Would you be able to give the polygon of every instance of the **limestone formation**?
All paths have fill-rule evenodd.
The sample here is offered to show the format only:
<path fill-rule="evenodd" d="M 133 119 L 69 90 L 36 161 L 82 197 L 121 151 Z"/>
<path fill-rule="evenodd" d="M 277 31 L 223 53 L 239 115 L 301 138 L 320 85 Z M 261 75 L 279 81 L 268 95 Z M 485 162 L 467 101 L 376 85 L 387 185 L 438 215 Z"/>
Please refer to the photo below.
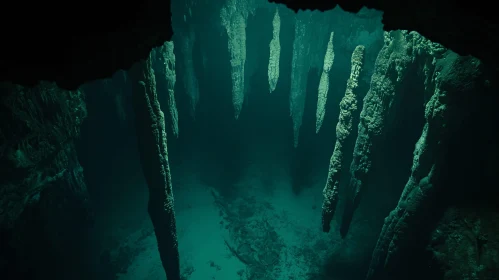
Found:
<path fill-rule="evenodd" d="M 179 254 L 176 230 L 176 221 L 174 209 L 174 201 L 167 147 L 167 138 L 165 127 L 164 115 L 160 108 L 156 91 L 156 84 L 150 56 L 147 60 L 138 62 L 130 71 L 130 77 L 132 81 L 132 93 L 134 110 L 136 118 L 135 122 L 141 165 L 149 190 L 148 212 L 154 227 L 161 260 L 168 280 L 180 280 Z"/>
<path fill-rule="evenodd" d="M 322 125 L 324 119 L 326 107 L 327 98 L 329 89 L 329 72 L 332 66 L 334 61 L 333 38 L 334 32 L 331 32 L 327 47 L 326 53 L 324 57 L 324 63 L 323 70 L 321 75 L 319 87 L 318 92 L 318 98 L 316 114 L 316 133 L 318 133 Z"/>
<path fill-rule="evenodd" d="M 291 76 L 290 105 L 290 113 L 293 123 L 293 133 L 294 147 L 298 147 L 301 126 L 302 126 L 307 90 L 308 75 L 311 69 L 319 70 L 324 68 L 324 63 L 323 48 L 328 45 L 327 43 L 331 36 L 330 27 L 327 23 L 326 17 L 322 13 L 312 12 L 304 12 L 296 15 L 295 20 L 295 35 L 293 44 L 293 48 Z M 329 67 L 329 63 L 326 63 L 326 67 Z M 319 75 L 323 71 L 317 71 Z"/>
<path fill-rule="evenodd" d="M 373 254 L 369 270 L 366 279 L 391 279 L 399 261 L 411 253 L 411 245 L 420 241 L 424 236 L 428 236 L 428 219 L 433 215 L 437 215 L 438 206 L 441 202 L 436 199 L 439 194 L 452 192 L 452 186 L 446 183 L 445 178 L 448 171 L 446 160 L 449 144 L 453 138 L 460 136 L 456 132 L 461 125 L 461 116 L 466 116 L 466 103 L 458 101 L 467 94 L 474 94 L 472 91 L 480 74 L 481 63 L 477 59 L 470 57 L 461 57 L 454 53 L 448 51 L 443 58 L 434 60 L 435 70 L 431 72 L 431 80 L 434 85 L 434 92 L 425 107 L 425 116 L 426 122 L 420 138 L 415 147 L 411 174 L 397 205 L 385 220 L 384 224 Z"/>
<path fill-rule="evenodd" d="M 280 27 L 281 23 L 279 13 L 277 7 L 272 24 L 273 26 L 273 37 L 270 43 L 270 53 L 268 69 L 268 74 L 270 93 L 272 93 L 275 89 L 278 81 L 279 75 L 279 67 L 280 55 L 281 49 L 279 35 L 280 37 Z"/>
<path fill-rule="evenodd" d="M 330 224 L 334 216 L 338 200 L 339 194 L 340 180 L 343 164 L 343 155 L 345 152 L 345 142 L 349 140 L 353 128 L 353 120 L 358 110 L 357 103 L 359 96 L 358 88 L 361 78 L 364 59 L 365 46 L 359 45 L 355 49 L 352 55 L 351 62 L 351 72 L 350 77 L 347 82 L 347 86 L 345 94 L 340 103 L 340 110 L 339 119 L 336 128 L 336 141 L 333 153 L 330 160 L 329 170 L 326 185 L 323 191 L 322 222 L 322 227 L 324 232 L 329 232 L 330 228 Z"/>
<path fill-rule="evenodd" d="M 159 86 L 160 82 L 158 80 L 158 88 L 159 94 L 167 94 L 167 103 L 168 117 L 168 122 L 175 137 L 178 137 L 179 130 L 178 129 L 178 113 L 176 104 L 174 91 L 176 80 L 175 63 L 176 61 L 174 51 L 174 42 L 167 42 L 157 50 L 157 58 L 159 62 L 158 74 L 161 75 L 160 79 L 166 82 L 164 89 L 165 93 L 160 93 Z"/>
<path fill-rule="evenodd" d="M 228 38 L 228 47 L 231 59 L 230 58 L 232 87 L 232 101 L 234 109 L 234 115 L 235 119 L 238 119 L 241 112 L 244 101 L 245 70 L 246 56 L 246 28 L 248 13 L 248 3 L 244 0 L 228 0 L 225 6 L 221 10 L 220 15 L 222 23 L 226 30 Z"/>
<path fill-rule="evenodd" d="M 379 148 L 383 141 L 388 123 L 393 119 L 400 96 L 404 94 L 401 88 L 407 76 L 415 74 L 413 62 L 418 54 L 420 41 L 415 39 L 422 37 L 418 34 L 405 31 L 385 32 L 384 45 L 377 58 L 369 90 L 363 101 L 363 108 L 360 115 L 360 121 L 358 127 L 358 134 L 354 149 L 352 162 L 350 168 L 351 179 L 348 188 L 348 199 L 345 205 L 340 231 L 343 237 L 347 234 L 353 215 L 368 184 L 369 176 L 372 169 L 372 165 L 377 163 L 372 153 Z"/>
<path fill-rule="evenodd" d="M 34 87 L 25 87 L 9 83 L 0 83 L 0 177 L 0 261 L 1 279 L 53 279 L 56 270 L 58 279 L 72 279 L 76 270 L 80 279 L 93 279 L 92 273 L 82 262 L 86 247 L 81 245 L 89 243 L 87 230 L 91 227 L 93 220 L 90 198 L 76 146 L 77 140 L 80 136 L 80 128 L 87 115 L 85 93 L 81 90 L 68 91 L 58 88 L 54 83 L 42 82 Z"/>

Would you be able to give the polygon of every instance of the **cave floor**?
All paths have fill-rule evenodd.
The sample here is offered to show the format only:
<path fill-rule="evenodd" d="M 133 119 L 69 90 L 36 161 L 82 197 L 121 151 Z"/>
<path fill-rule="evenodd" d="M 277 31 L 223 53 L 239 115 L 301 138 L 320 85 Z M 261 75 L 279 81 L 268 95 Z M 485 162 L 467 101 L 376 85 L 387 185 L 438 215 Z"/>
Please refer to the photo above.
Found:
<path fill-rule="evenodd" d="M 205 185 L 198 180 L 196 175 L 184 172 L 174 186 L 178 236 L 182 275 L 183 279 L 196 280 L 215 279 L 219 280 L 282 279 L 330 279 L 322 276 L 321 267 L 327 258 L 343 245 L 337 232 L 324 233 L 320 230 L 322 185 L 318 184 L 305 189 L 298 195 L 293 192 L 289 180 L 276 177 L 272 180 L 263 179 L 258 168 L 249 168 L 244 177 L 232 187 L 236 190 L 231 197 L 225 197 L 218 192 L 215 187 Z M 127 198 L 131 201 L 122 203 L 122 211 L 116 210 L 114 216 L 119 215 L 123 226 L 113 226 L 112 232 L 117 243 L 111 253 L 113 261 L 122 267 L 117 279 L 165 279 L 151 223 L 146 213 L 147 193 L 146 192 Z"/>

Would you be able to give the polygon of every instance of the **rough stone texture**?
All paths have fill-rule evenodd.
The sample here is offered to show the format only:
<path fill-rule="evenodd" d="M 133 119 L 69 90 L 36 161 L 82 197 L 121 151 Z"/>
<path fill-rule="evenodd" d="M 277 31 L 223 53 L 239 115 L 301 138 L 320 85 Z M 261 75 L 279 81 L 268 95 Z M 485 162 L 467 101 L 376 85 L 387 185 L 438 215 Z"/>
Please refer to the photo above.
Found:
<path fill-rule="evenodd" d="M 80 91 L 62 91 L 50 83 L 42 83 L 36 87 L 29 88 L 2 82 L 0 90 L 0 168 L 2 174 L 0 178 L 0 270 L 2 279 L 88 279 L 93 278 L 87 266 L 86 251 L 88 246 L 81 245 L 86 244 L 92 218 L 89 206 L 87 189 L 83 176 L 83 170 L 78 161 L 74 143 L 80 132 L 80 126 L 86 116 L 86 107 L 84 101 L 84 94 Z M 80 275 L 74 275 L 74 271 L 81 271 Z"/>
<path fill-rule="evenodd" d="M 148 211 L 155 230 L 161 260 L 168 280 L 180 280 L 180 265 L 176 227 L 176 222 L 171 178 L 167 147 L 167 137 L 165 127 L 164 115 L 161 110 L 156 91 L 156 85 L 154 73 L 152 69 L 151 56 L 147 60 L 143 60 L 134 65 L 128 74 L 132 80 L 132 89 L 133 105 L 136 118 L 135 125 L 142 169 L 149 189 Z"/>
<path fill-rule="evenodd" d="M 172 36 L 170 5 L 170 0 L 148 0 L 137 2 L 112 1 L 104 3 L 97 1 L 87 1 L 79 5 L 68 2 L 30 2 L 28 10 L 23 2 L 9 2 L 2 5 L 2 10 L 7 13 L 23 10 L 22 17 L 13 18 L 1 17 L 0 22 L 0 33 L 2 37 L 2 49 L 0 53 L 0 80 L 26 85 L 34 85 L 40 80 L 54 81 L 62 88 L 75 89 L 85 82 L 102 78 L 111 77 L 118 69 L 127 69 L 140 59 L 146 58 L 152 48 L 160 46 Z"/>
<path fill-rule="evenodd" d="M 323 191 L 324 198 L 322 208 L 322 227 L 324 232 L 329 232 L 330 228 L 330 224 L 334 216 L 339 196 L 339 190 L 342 167 L 344 163 L 343 156 L 345 152 L 344 146 L 346 141 L 350 139 L 350 135 L 354 128 L 353 125 L 355 115 L 358 110 L 357 103 L 359 96 L 358 88 L 363 66 L 365 47 L 361 45 L 356 47 L 352 55 L 351 62 L 352 65 L 350 77 L 347 82 L 347 88 L 345 94 L 340 103 L 340 113 L 338 122 L 336 128 L 336 135 L 337 137 L 333 153 L 330 160 L 329 170 L 326 185 Z"/>
<path fill-rule="evenodd" d="M 438 266 L 447 268 L 442 273 L 442 279 L 446 280 L 457 279 L 495 279 L 499 273 L 499 237 L 497 234 L 499 231 L 499 211 L 493 207 L 452 207 L 447 210 L 432 233 L 428 248 L 434 257 L 433 259 Z"/>
<path fill-rule="evenodd" d="M 272 2 L 281 3 L 296 11 L 300 9 L 317 9 L 322 11 L 332 9 L 338 5 L 345 11 L 357 12 L 363 7 L 373 8 L 383 11 L 383 21 L 385 32 L 398 29 L 416 31 L 430 40 L 451 49 L 462 56 L 470 54 L 496 67 L 499 63 L 499 57 L 497 56 L 499 23 L 492 2 L 483 0 L 474 1 L 468 5 L 463 5 L 451 0 L 400 1 L 394 0 L 387 1 L 379 0 L 340 0 L 318 1 L 274 0 L 268 0 Z"/>
<path fill-rule="evenodd" d="M 364 99 L 358 127 L 358 134 L 355 145 L 350 170 L 351 176 L 348 188 L 348 199 L 345 205 L 340 232 L 343 236 L 347 235 L 354 213 L 358 207 L 362 197 L 369 185 L 369 178 L 372 174 L 373 166 L 377 164 L 376 150 L 383 142 L 390 123 L 395 117 L 400 100 L 404 93 L 402 89 L 408 79 L 412 79 L 417 73 L 414 61 L 419 54 L 421 36 L 415 32 L 409 33 L 404 31 L 385 32 L 385 43 L 376 60 L 374 72 L 372 76 L 370 88 Z"/>
<path fill-rule="evenodd" d="M 246 43 L 246 29 L 249 13 L 251 8 L 245 0 L 228 0 L 225 7 L 222 8 L 220 14 L 222 25 L 226 28 L 228 43 L 228 48 L 230 55 L 231 74 L 232 86 L 232 101 L 234 109 L 234 115 L 235 119 L 238 119 L 242 109 L 245 97 L 245 92 L 244 88 L 245 84 Z"/>
<path fill-rule="evenodd" d="M 167 124 L 168 122 L 173 135 L 178 138 L 179 133 L 178 122 L 178 114 L 174 91 L 176 80 L 176 71 L 175 73 L 176 58 L 174 52 L 174 42 L 166 42 L 164 45 L 157 49 L 153 53 L 152 57 L 155 58 L 153 65 L 156 75 L 157 85 L 158 99 L 166 105 L 162 110 L 168 112 Z"/>
<path fill-rule="evenodd" d="M 415 148 L 413 164 L 410 177 L 396 207 L 386 218 L 376 246 L 374 252 L 366 280 L 410 278 L 407 274 L 404 263 L 411 259 L 411 255 L 423 246 L 435 225 L 435 218 L 441 216 L 443 211 L 448 207 L 449 199 L 459 193 L 459 185 L 450 184 L 453 175 L 449 176 L 453 169 L 452 164 L 448 162 L 448 154 L 456 152 L 449 150 L 460 134 L 459 130 L 463 128 L 463 123 L 469 120 L 467 111 L 471 109 L 466 101 L 468 96 L 476 91 L 481 91 L 485 83 L 482 74 L 483 67 L 477 59 L 469 57 L 461 57 L 451 52 L 447 52 L 441 59 L 437 59 L 432 78 L 435 90 L 425 108 L 425 116 L 426 122 L 421 136 Z M 452 279 L 488 279 L 486 278 L 466 278 L 464 274 Z M 461 150 L 474 149 L 471 145 Z M 458 181 L 466 180 L 466 175 Z M 464 230 L 458 234 L 466 234 Z M 454 266 L 462 266 L 460 263 Z M 474 266 L 468 263 L 466 265 Z"/>

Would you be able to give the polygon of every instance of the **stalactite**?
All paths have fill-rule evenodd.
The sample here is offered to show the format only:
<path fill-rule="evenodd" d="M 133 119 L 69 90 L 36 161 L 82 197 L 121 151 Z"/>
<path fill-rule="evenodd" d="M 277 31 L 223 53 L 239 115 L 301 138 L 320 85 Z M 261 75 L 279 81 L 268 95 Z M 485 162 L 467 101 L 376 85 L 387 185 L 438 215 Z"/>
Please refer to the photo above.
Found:
<path fill-rule="evenodd" d="M 347 234 L 353 215 L 359 204 L 362 195 L 368 183 L 368 177 L 371 171 L 373 163 L 373 153 L 383 141 L 383 139 L 388 121 L 393 118 L 393 114 L 399 95 L 403 93 L 400 89 L 405 78 L 410 71 L 409 66 L 414 59 L 415 53 L 411 40 L 408 40 L 406 31 L 385 32 L 384 39 L 385 43 L 376 60 L 374 72 L 372 76 L 370 88 L 363 101 L 363 107 L 360 116 L 360 121 L 358 127 L 358 134 L 354 150 L 350 171 L 351 178 L 348 188 L 349 196 L 344 210 L 340 232 L 344 236 Z"/>
<path fill-rule="evenodd" d="M 326 107 L 327 97 L 329 89 L 329 72 L 332 66 L 334 61 L 333 38 L 334 32 L 331 32 L 326 52 L 324 59 L 324 64 L 319 86 L 318 93 L 318 98 L 316 116 L 316 133 L 318 133 L 322 125 L 325 113 Z"/>
<path fill-rule="evenodd" d="M 429 235 L 428 222 L 429 217 L 437 215 L 438 208 L 442 209 L 441 202 L 436 199 L 437 194 L 453 193 L 453 186 L 444 181 L 443 175 L 448 172 L 446 160 L 449 144 L 453 138 L 458 137 L 455 133 L 462 125 L 463 121 L 461 116 L 466 116 L 467 104 L 462 97 L 468 94 L 475 94 L 476 87 L 479 83 L 481 63 L 476 59 L 471 57 L 461 57 L 454 53 L 448 51 L 442 58 L 434 60 L 435 69 L 430 76 L 435 85 L 433 94 L 425 106 L 425 116 L 426 122 L 420 138 L 415 147 L 411 174 L 397 205 L 386 219 L 374 251 L 366 279 L 395 279 L 392 274 L 396 273 L 399 261 L 412 253 L 411 244 L 417 243 Z"/>
<path fill-rule="evenodd" d="M 228 36 L 228 49 L 231 57 L 230 61 L 231 67 L 232 93 L 232 101 L 234 109 L 234 115 L 237 120 L 241 112 L 244 101 L 244 86 L 246 54 L 246 28 L 248 13 L 248 3 L 244 0 L 228 0 L 225 6 L 221 10 L 220 15 L 222 24 L 225 28 Z"/>
<path fill-rule="evenodd" d="M 167 102 L 168 115 L 169 115 L 168 121 L 170 124 L 171 129 L 175 137 L 178 137 L 179 130 L 178 129 L 178 113 L 175 100 L 174 89 L 176 81 L 176 77 L 175 66 L 176 60 L 174 52 L 174 42 L 166 42 L 158 51 L 158 59 L 160 63 L 159 68 L 161 74 L 163 79 L 166 79 L 166 89 L 168 97 Z"/>
<path fill-rule="evenodd" d="M 133 105 L 136 118 L 135 124 L 142 170 L 149 189 L 148 212 L 154 227 L 161 260 L 168 280 L 180 280 L 179 254 L 176 230 L 176 223 L 169 162 L 168 161 L 167 138 L 163 113 L 160 108 L 156 91 L 156 84 L 150 56 L 146 61 L 140 61 L 130 69 L 130 77 L 132 81 L 132 89 Z"/>
<path fill-rule="evenodd" d="M 359 96 L 358 88 L 361 77 L 364 60 L 365 47 L 359 44 L 355 49 L 352 55 L 351 62 L 351 72 L 350 77 L 347 82 L 347 86 L 345 94 L 340 103 L 340 110 L 339 119 L 336 128 L 336 141 L 333 153 L 330 160 L 329 171 L 326 185 L 323 191 L 324 199 L 322 209 L 322 226 L 324 232 L 329 232 L 330 228 L 330 224 L 334 216 L 338 200 L 341 173 L 343 164 L 344 144 L 348 140 L 353 129 L 353 120 L 357 110 L 357 100 Z"/>
<path fill-rule="evenodd" d="M 188 30 L 187 34 L 183 34 L 181 39 L 182 45 L 182 51 L 185 75 L 184 80 L 184 86 L 190 100 L 190 114 L 194 119 L 196 110 L 199 100 L 199 89 L 198 80 L 195 73 L 193 59 L 192 55 L 193 51 L 193 45 L 195 41 L 195 34 L 193 30 Z"/>
<path fill-rule="evenodd" d="M 278 81 L 279 75 L 279 69 L 280 53 L 281 49 L 280 44 L 280 27 L 281 23 L 278 8 L 276 10 L 272 24 L 273 26 L 273 37 L 270 43 L 270 53 L 268 69 L 268 74 L 270 93 L 272 93 L 275 89 Z"/>
<path fill-rule="evenodd" d="M 310 52 L 310 45 L 307 41 L 307 28 L 308 20 L 297 17 L 295 28 L 295 38 L 293 44 L 292 69 L 291 76 L 290 110 L 290 112 L 293 122 L 294 147 L 298 147 L 299 138 L 299 134 L 302 122 L 305 104 L 307 79 L 310 68 L 310 61 L 308 56 Z"/>
<path fill-rule="evenodd" d="M 330 33 L 330 27 L 327 23 L 323 13 L 313 12 L 304 12 L 296 15 L 295 30 L 295 36 L 293 44 L 292 66 L 291 75 L 290 112 L 293 122 L 293 133 L 294 147 L 298 147 L 300 131 L 302 123 L 305 106 L 307 84 L 309 71 L 312 69 L 322 69 L 324 66 L 324 57 L 321 53 L 328 40 Z"/>

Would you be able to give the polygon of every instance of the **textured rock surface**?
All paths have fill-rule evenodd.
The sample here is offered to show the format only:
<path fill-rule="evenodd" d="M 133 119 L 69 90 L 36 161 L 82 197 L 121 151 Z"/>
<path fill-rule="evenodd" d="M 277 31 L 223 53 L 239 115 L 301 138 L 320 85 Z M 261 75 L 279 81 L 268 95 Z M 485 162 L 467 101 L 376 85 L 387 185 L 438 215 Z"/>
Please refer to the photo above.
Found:
<path fill-rule="evenodd" d="M 155 51 L 155 58 L 156 65 L 154 66 L 156 74 L 158 97 L 161 101 L 163 96 L 166 101 L 166 108 L 163 110 L 168 112 L 167 122 L 169 125 L 174 136 L 178 137 L 179 132 L 178 123 L 178 114 L 174 91 L 176 80 L 176 71 L 175 73 L 176 58 L 174 52 L 174 42 L 167 42 Z"/>
<path fill-rule="evenodd" d="M 334 217 L 339 196 L 339 192 L 341 173 L 344 162 L 343 155 L 346 152 L 344 147 L 346 143 L 345 142 L 351 138 L 350 136 L 354 128 L 353 124 L 355 116 L 358 110 L 357 102 L 360 94 L 358 91 L 359 82 L 361 78 L 365 48 L 364 46 L 357 46 L 352 55 L 351 61 L 352 65 L 350 77 L 347 82 L 347 88 L 345 94 L 340 103 L 340 113 L 338 122 L 336 128 L 336 135 L 337 137 L 333 153 L 330 160 L 329 169 L 326 185 L 323 191 L 322 222 L 322 227 L 324 232 L 329 232 L 331 222 Z"/>
<path fill-rule="evenodd" d="M 244 88 L 245 84 L 246 43 L 246 29 L 248 17 L 251 8 L 248 2 L 244 0 L 228 0 L 225 6 L 221 10 L 220 15 L 222 24 L 226 29 L 228 41 L 228 48 L 230 55 L 231 74 L 232 86 L 232 101 L 234 109 L 234 115 L 235 119 L 238 119 L 242 109 L 245 97 L 245 92 Z"/>
<path fill-rule="evenodd" d="M 442 58 L 436 57 L 434 71 L 431 78 L 434 85 L 434 92 L 425 108 L 425 116 L 426 122 L 421 136 L 414 150 L 414 158 L 410 177 L 396 207 L 386 218 L 376 246 L 374 250 L 369 271 L 366 279 L 377 279 L 398 278 L 408 274 L 401 269 L 413 253 L 424 245 L 435 224 L 434 219 L 442 215 L 452 197 L 460 193 L 461 186 L 448 183 L 453 177 L 448 175 L 454 169 L 453 164 L 448 162 L 449 149 L 460 135 L 459 129 L 463 129 L 463 120 L 469 119 L 468 109 L 472 115 L 477 113 L 465 101 L 469 95 L 477 91 L 481 92 L 486 84 L 482 74 L 483 66 L 477 59 L 469 57 L 461 57 L 451 52 L 447 52 Z M 451 277 L 446 279 L 491 279 L 476 277 L 479 270 L 477 250 L 478 245 L 484 237 L 479 235 L 480 229 L 477 220 L 469 220 L 469 226 L 474 235 L 475 248 L 470 248 L 470 254 L 475 257 L 470 264 L 467 253 L 458 252 L 461 248 L 456 248 L 455 254 L 463 264 L 452 264 L 453 268 L 467 266 L 459 274 L 458 278 Z M 450 219 L 446 216 L 435 230 L 434 235 L 439 235 L 439 230 L 445 228 L 450 229 L 446 221 Z M 461 228 L 453 232 L 461 235 L 467 235 L 466 231 Z M 434 256 L 438 258 L 441 253 L 437 251 Z M 475 149 L 470 146 L 460 150 Z M 498 266 L 494 263 L 489 269 Z M 463 176 L 458 182 L 467 177 Z M 448 240 L 447 244 L 454 243 Z M 469 186 L 464 187 L 469 190 Z"/>
<path fill-rule="evenodd" d="M 428 247 L 434 257 L 435 262 L 438 266 L 447 268 L 443 271 L 442 279 L 448 280 L 453 279 L 494 279 L 499 273 L 499 238 L 497 234 L 499 231 L 499 211 L 490 206 L 477 208 L 469 207 L 452 207 L 446 210 L 438 225 L 431 234 L 431 238 Z"/>
<path fill-rule="evenodd" d="M 86 267 L 85 244 L 92 217 L 89 208 L 87 188 L 83 176 L 83 170 L 77 158 L 75 142 L 79 135 L 81 123 L 86 116 L 86 107 L 84 101 L 84 94 L 80 91 L 70 91 L 60 90 L 51 83 L 41 83 L 38 87 L 29 88 L 4 83 L 0 84 L 0 167 L 1 171 L 0 182 L 0 267 L 2 279 L 40 279 L 44 278 L 59 279 L 92 279 L 91 273 L 82 273 L 76 277 L 74 270 L 90 272 Z"/>
<path fill-rule="evenodd" d="M 413 62 L 419 54 L 422 37 L 415 32 L 409 33 L 405 31 L 385 32 L 385 43 L 377 58 L 370 88 L 364 99 L 358 127 L 358 133 L 350 169 L 351 177 L 348 189 L 348 198 L 343 215 L 340 232 L 343 236 L 347 234 L 353 215 L 359 204 L 362 196 L 369 184 L 369 178 L 372 174 L 373 166 L 378 163 L 375 152 L 383 142 L 387 128 L 395 116 L 400 99 L 404 92 L 402 88 L 407 79 L 417 75 L 417 68 Z"/>
<path fill-rule="evenodd" d="M 138 62 L 130 71 L 129 75 L 132 80 L 133 100 L 138 146 L 142 168 L 149 190 L 148 212 L 155 230 L 161 260 L 167 276 L 168 280 L 180 280 L 180 267 L 173 194 L 167 147 L 167 137 L 165 127 L 164 115 L 161 110 L 156 91 L 156 84 L 150 56 L 147 60 Z"/>

